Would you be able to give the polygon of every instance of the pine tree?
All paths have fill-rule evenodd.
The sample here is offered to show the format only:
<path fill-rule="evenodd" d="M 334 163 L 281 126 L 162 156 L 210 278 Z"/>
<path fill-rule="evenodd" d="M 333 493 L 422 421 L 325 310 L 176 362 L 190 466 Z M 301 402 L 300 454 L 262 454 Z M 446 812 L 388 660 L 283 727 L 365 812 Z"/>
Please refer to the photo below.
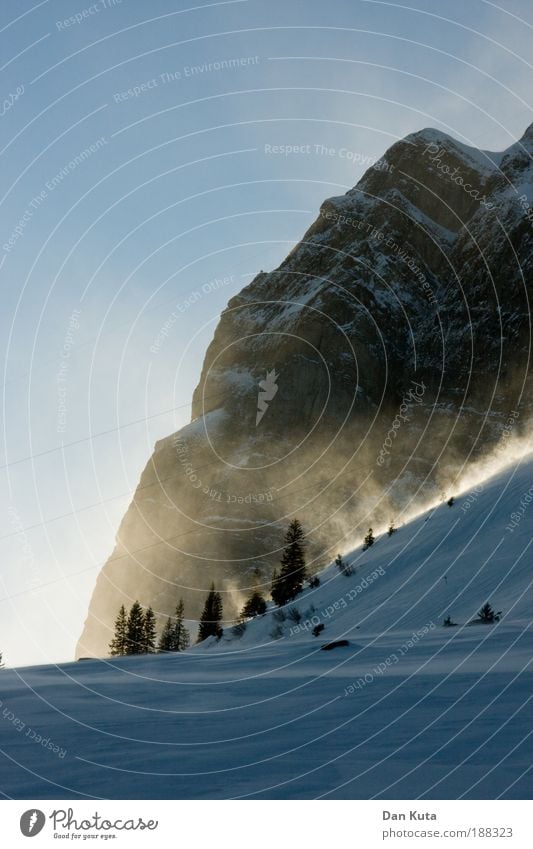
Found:
<path fill-rule="evenodd" d="M 124 656 L 127 652 L 127 620 L 125 608 L 123 604 L 120 608 L 115 624 L 114 639 L 110 642 L 109 647 L 111 656 Z"/>
<path fill-rule="evenodd" d="M 156 635 L 156 626 L 155 628 L 156 620 L 152 607 L 150 605 L 144 614 L 143 631 L 143 640 L 142 653 L 148 653 L 152 654 L 155 653 Z"/>
<path fill-rule="evenodd" d="M 369 528 L 368 532 L 364 538 L 364 543 L 363 550 L 366 550 L 375 543 L 375 538 L 373 534 L 373 529 Z"/>
<path fill-rule="evenodd" d="M 284 548 L 281 560 L 281 569 L 272 588 L 272 597 L 275 603 L 280 606 L 293 599 L 302 590 L 306 575 L 306 568 L 304 550 L 304 533 L 300 522 L 295 519 L 290 524 L 286 534 Z"/>
<path fill-rule="evenodd" d="M 141 606 L 137 600 L 133 604 L 130 610 L 127 622 L 126 641 L 126 654 L 130 655 L 143 654 L 145 641 L 144 636 L 144 614 Z"/>
<path fill-rule="evenodd" d="M 158 644 L 158 651 L 163 653 L 168 652 L 173 650 L 173 625 L 171 620 L 169 616 L 166 622 L 161 633 Z"/>
<path fill-rule="evenodd" d="M 254 591 L 243 607 L 241 614 L 241 618 L 246 619 L 252 618 L 258 615 L 261 615 L 265 613 L 267 608 L 266 602 L 262 595 L 258 591 Z"/>
<path fill-rule="evenodd" d="M 172 650 L 177 651 L 184 651 L 190 646 L 190 636 L 188 631 L 184 624 L 184 604 L 182 599 L 180 599 L 175 611 L 175 623 L 172 630 Z M 220 617 L 222 614 L 222 604 L 220 607 Z"/>
<path fill-rule="evenodd" d="M 201 616 L 198 635 L 197 642 L 201 642 L 210 636 L 215 636 L 219 639 L 222 635 L 222 628 L 220 623 L 222 618 L 222 600 L 220 595 L 215 589 L 214 583 L 212 584 Z"/>

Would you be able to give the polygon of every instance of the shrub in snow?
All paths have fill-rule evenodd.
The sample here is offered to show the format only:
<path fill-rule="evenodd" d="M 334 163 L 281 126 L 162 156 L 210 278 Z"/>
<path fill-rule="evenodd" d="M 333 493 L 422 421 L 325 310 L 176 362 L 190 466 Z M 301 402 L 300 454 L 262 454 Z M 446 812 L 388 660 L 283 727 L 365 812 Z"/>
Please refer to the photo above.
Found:
<path fill-rule="evenodd" d="M 457 626 L 457 623 L 453 622 L 450 615 L 448 615 L 444 621 L 443 624 L 444 627 L 453 627 Z"/>
<path fill-rule="evenodd" d="M 324 629 L 325 628 L 325 624 L 324 623 L 320 623 L 313 628 L 312 632 L 313 636 L 317 637 Z"/>
<path fill-rule="evenodd" d="M 287 615 L 288 619 L 296 623 L 300 622 L 302 617 L 297 607 L 292 607 L 288 610 Z"/>
<path fill-rule="evenodd" d="M 269 636 L 274 640 L 281 638 L 283 635 L 283 630 L 281 626 L 282 625 L 278 625 L 270 632 Z"/>
<path fill-rule="evenodd" d="M 340 572 L 347 577 L 352 575 L 354 571 L 353 567 L 349 564 L 345 562 L 341 554 L 338 554 L 335 560 L 335 564 Z"/>

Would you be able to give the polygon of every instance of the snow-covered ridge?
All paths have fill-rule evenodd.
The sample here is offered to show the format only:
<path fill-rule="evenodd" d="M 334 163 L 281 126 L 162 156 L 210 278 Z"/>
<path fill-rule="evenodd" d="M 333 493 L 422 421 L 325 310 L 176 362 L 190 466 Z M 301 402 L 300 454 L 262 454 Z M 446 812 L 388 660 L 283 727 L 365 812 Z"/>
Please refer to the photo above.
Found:
<path fill-rule="evenodd" d="M 377 534 L 375 544 L 364 552 L 361 543 L 351 550 L 342 552 L 344 560 L 353 566 L 354 573 L 346 578 L 333 563 L 318 574 L 320 586 L 305 591 L 280 612 L 271 604 L 266 614 L 248 622 L 242 635 L 235 635 L 229 627 L 219 642 L 212 638 L 193 651 L 237 651 L 270 644 L 275 640 L 304 642 L 312 652 L 325 642 L 346 638 L 359 641 L 372 635 L 420 628 L 429 622 L 440 627 L 447 614 L 460 625 L 467 626 L 487 600 L 503 611 L 503 620 L 531 620 L 533 572 L 527 550 L 531 541 L 528 529 L 531 520 L 525 514 L 514 528 L 517 511 L 530 504 L 533 512 L 533 458 L 529 457 L 518 466 L 507 466 L 490 478 L 472 477 L 472 488 L 457 494 L 451 507 L 445 502 L 435 506 L 400 527 L 390 537 L 384 530 Z M 325 626 L 318 638 L 313 636 L 312 628 L 320 623 Z M 295 608 L 301 618 L 296 622 Z"/>

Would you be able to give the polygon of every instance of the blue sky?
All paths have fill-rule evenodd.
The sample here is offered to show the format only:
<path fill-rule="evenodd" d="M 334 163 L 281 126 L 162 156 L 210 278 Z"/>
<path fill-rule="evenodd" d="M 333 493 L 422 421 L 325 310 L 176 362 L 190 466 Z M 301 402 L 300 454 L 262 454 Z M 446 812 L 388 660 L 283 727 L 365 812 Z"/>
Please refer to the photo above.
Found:
<path fill-rule="evenodd" d="M 398 3 L 358 0 L 191 3 L 135 0 L 84 2 L 5 0 L 0 11 L 1 116 L 0 261 L 3 391 L 0 533 L 1 556 L 0 649 L 10 665 L 71 659 L 97 573 L 112 549 L 114 534 L 155 442 L 189 420 L 191 395 L 220 310 L 259 270 L 274 268 L 313 220 L 323 199 L 353 187 L 368 165 L 400 137 L 428 125 L 439 128 L 470 144 L 497 151 L 510 145 L 531 122 L 533 10 L 527 0 Z M 305 151 L 286 155 L 275 148 L 300 145 Z"/>

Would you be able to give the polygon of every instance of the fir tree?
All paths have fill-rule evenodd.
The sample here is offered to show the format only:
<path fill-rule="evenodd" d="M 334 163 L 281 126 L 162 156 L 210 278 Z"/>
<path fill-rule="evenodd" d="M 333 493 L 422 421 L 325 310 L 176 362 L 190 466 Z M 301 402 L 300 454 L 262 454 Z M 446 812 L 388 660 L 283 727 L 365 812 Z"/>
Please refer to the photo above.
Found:
<path fill-rule="evenodd" d="M 368 532 L 364 538 L 364 543 L 363 550 L 366 550 L 375 543 L 375 538 L 373 534 L 373 529 L 369 528 Z"/>
<path fill-rule="evenodd" d="M 144 636 L 144 614 L 141 606 L 138 601 L 134 601 L 130 610 L 127 622 L 126 643 L 126 654 L 130 655 L 143 654 L 145 641 Z"/>
<path fill-rule="evenodd" d="M 241 612 L 241 618 L 246 619 L 252 618 L 258 615 L 261 615 L 265 613 L 267 608 L 266 602 L 262 595 L 258 591 L 254 591 L 245 604 Z"/>
<path fill-rule="evenodd" d="M 490 624 L 499 621 L 501 616 L 501 611 L 496 613 L 488 602 L 481 608 L 478 614 L 478 620 L 485 624 Z"/>
<path fill-rule="evenodd" d="M 110 642 L 109 647 L 111 656 L 124 656 L 127 652 L 127 620 L 125 608 L 123 604 L 120 608 L 115 624 L 114 639 Z"/>
<path fill-rule="evenodd" d="M 222 635 L 221 618 L 222 620 L 222 601 L 221 596 L 215 589 L 214 583 L 212 584 L 201 616 L 198 635 L 197 642 L 201 642 L 210 636 L 215 636 L 219 639 Z"/>
<path fill-rule="evenodd" d="M 177 651 L 184 651 L 190 646 L 190 636 L 188 631 L 184 624 L 184 604 L 182 599 L 180 599 L 175 611 L 175 623 L 172 632 L 172 650 Z M 222 604 L 220 607 L 220 617 L 222 614 Z"/>
<path fill-rule="evenodd" d="M 150 605 L 144 614 L 143 631 L 143 640 L 142 653 L 148 653 L 152 654 L 155 653 L 156 635 L 156 629 L 155 625 L 156 621 L 152 607 Z"/>
<path fill-rule="evenodd" d="M 161 633 L 158 644 L 158 651 L 163 653 L 168 652 L 173 650 L 173 625 L 171 620 L 169 616 L 166 622 Z"/>
<path fill-rule="evenodd" d="M 280 606 L 293 599 L 302 590 L 306 575 L 306 568 L 304 550 L 304 533 L 300 522 L 295 519 L 290 524 L 286 534 L 280 573 L 272 587 L 272 597 L 275 603 Z"/>

